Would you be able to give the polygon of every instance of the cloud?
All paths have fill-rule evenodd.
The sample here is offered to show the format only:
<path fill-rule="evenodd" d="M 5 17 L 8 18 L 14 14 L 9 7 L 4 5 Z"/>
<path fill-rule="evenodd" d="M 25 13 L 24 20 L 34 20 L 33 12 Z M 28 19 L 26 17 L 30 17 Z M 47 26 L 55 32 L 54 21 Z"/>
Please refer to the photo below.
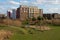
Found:
<path fill-rule="evenodd" d="M 2 12 L 5 7 L 5 10 L 4 11 L 10 8 L 12 9 L 17 8 L 19 5 L 35 5 L 36 6 L 36 5 L 42 8 L 45 10 L 45 12 L 47 11 L 47 12 L 60 12 L 59 10 L 60 10 L 60 8 L 59 8 L 60 6 L 59 5 L 60 5 L 60 0 L 19 0 L 18 2 L 17 0 L 7 0 L 6 2 L 3 1 L 3 2 L 0 2 L 0 6 L 3 6 L 3 7 L 0 7 L 0 11 L 2 9 Z M 48 9 L 46 10 L 46 9 Z M 59 7 L 58 6 L 59 6 Z M 4 7 L 4 8 L 3 7 Z M 53 8 L 52 8 L 53 7 Z M 48 11 L 47 10 L 48 10 Z"/>
<path fill-rule="evenodd" d="M 12 13 L 12 9 L 7 10 Z"/>
<path fill-rule="evenodd" d="M 60 4 L 60 0 L 37 0 L 35 1 L 39 4 Z"/>
<path fill-rule="evenodd" d="M 0 5 L 0 10 L 4 10 L 5 8 L 1 6 Z"/>
<path fill-rule="evenodd" d="M 17 9 L 17 7 L 14 7 L 14 6 L 9 9 Z"/>
<path fill-rule="evenodd" d="M 46 4 L 51 4 L 55 5 L 60 4 L 60 1 L 58 0 L 51 0 L 49 1 L 45 1 Z"/>
<path fill-rule="evenodd" d="M 46 0 L 36 0 L 36 3 L 39 4 L 43 4 Z"/>
<path fill-rule="evenodd" d="M 28 1 L 19 1 L 22 2 L 28 3 Z"/>
<path fill-rule="evenodd" d="M 60 4 L 60 1 L 58 0 L 56 0 L 51 3 L 53 4 Z"/>
<path fill-rule="evenodd" d="M 9 1 L 9 3 L 15 5 L 19 5 L 21 3 L 14 1 Z"/>
<path fill-rule="evenodd" d="M 21 0 L 20 3 L 20 5 L 24 5 L 29 4 L 29 1 L 25 0 Z"/>
<path fill-rule="evenodd" d="M 53 12 L 57 13 L 60 13 L 60 8 L 51 8 L 47 9 L 48 11 L 47 12 L 55 13 Z"/>
<path fill-rule="evenodd" d="M 5 9 L 7 8 L 0 6 L 0 13 L 5 13 Z"/>

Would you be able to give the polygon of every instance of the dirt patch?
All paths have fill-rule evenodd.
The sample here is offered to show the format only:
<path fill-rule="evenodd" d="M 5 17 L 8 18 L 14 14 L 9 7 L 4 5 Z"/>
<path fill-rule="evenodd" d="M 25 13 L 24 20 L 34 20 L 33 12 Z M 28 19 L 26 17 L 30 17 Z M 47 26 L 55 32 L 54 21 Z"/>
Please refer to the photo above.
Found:
<path fill-rule="evenodd" d="M 4 30 L 0 30 L 0 40 L 7 40 L 12 36 L 12 32 L 10 31 Z"/>
<path fill-rule="evenodd" d="M 29 26 L 32 28 L 37 28 L 39 30 L 51 30 L 51 28 L 47 26 Z"/>
<path fill-rule="evenodd" d="M 47 26 L 42 26 L 41 25 L 40 30 L 51 30 L 51 28 Z"/>

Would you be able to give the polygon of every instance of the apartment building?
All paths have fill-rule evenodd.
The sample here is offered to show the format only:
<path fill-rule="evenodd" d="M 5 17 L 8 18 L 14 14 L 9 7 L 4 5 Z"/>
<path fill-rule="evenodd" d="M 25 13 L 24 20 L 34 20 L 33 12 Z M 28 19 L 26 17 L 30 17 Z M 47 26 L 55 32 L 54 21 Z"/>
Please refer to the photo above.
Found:
<path fill-rule="evenodd" d="M 17 8 L 16 13 L 16 18 L 19 19 L 20 17 L 20 8 Z"/>
<path fill-rule="evenodd" d="M 39 14 L 42 18 L 43 16 L 43 9 L 39 9 Z"/>
<path fill-rule="evenodd" d="M 34 17 L 37 18 L 38 16 L 42 16 L 43 15 L 43 10 L 42 9 L 38 9 L 38 7 L 35 6 L 25 6 L 25 5 L 20 5 L 20 7 L 17 9 L 18 11 L 17 11 L 17 15 L 19 15 L 20 18 L 20 20 L 25 20 Z M 20 15 L 19 14 L 20 14 Z"/>
<path fill-rule="evenodd" d="M 39 9 L 36 7 L 32 6 L 30 7 L 29 8 L 29 18 L 35 17 L 35 19 L 38 15 L 39 17 Z"/>
<path fill-rule="evenodd" d="M 24 20 L 28 19 L 29 8 L 27 6 L 23 5 L 23 7 L 21 4 L 20 9 L 20 20 Z"/>

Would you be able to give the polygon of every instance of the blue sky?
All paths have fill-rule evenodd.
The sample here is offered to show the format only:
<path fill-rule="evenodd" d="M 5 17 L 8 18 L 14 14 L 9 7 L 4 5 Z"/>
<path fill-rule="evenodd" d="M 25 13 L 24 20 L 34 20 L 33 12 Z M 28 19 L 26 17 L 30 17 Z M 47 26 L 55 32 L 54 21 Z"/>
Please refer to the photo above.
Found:
<path fill-rule="evenodd" d="M 30 6 L 34 5 L 32 6 L 37 6 L 42 9 L 43 9 L 43 12 L 46 13 L 60 13 L 60 0 L 0 0 L 0 13 L 6 13 L 8 11 L 6 10 L 15 9 L 17 8 L 21 5 L 32 5 Z"/>

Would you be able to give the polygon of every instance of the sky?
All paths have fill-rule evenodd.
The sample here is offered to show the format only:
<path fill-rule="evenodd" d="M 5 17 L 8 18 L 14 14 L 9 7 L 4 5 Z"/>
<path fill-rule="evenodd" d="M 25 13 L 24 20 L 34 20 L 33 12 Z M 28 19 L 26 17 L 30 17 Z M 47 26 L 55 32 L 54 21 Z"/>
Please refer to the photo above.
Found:
<path fill-rule="evenodd" d="M 18 8 L 20 5 L 25 5 L 32 6 L 36 6 L 41 9 L 43 9 L 43 12 L 46 13 L 60 13 L 60 0 L 0 0 L 0 13 L 7 13 L 7 10 L 14 9 Z"/>

